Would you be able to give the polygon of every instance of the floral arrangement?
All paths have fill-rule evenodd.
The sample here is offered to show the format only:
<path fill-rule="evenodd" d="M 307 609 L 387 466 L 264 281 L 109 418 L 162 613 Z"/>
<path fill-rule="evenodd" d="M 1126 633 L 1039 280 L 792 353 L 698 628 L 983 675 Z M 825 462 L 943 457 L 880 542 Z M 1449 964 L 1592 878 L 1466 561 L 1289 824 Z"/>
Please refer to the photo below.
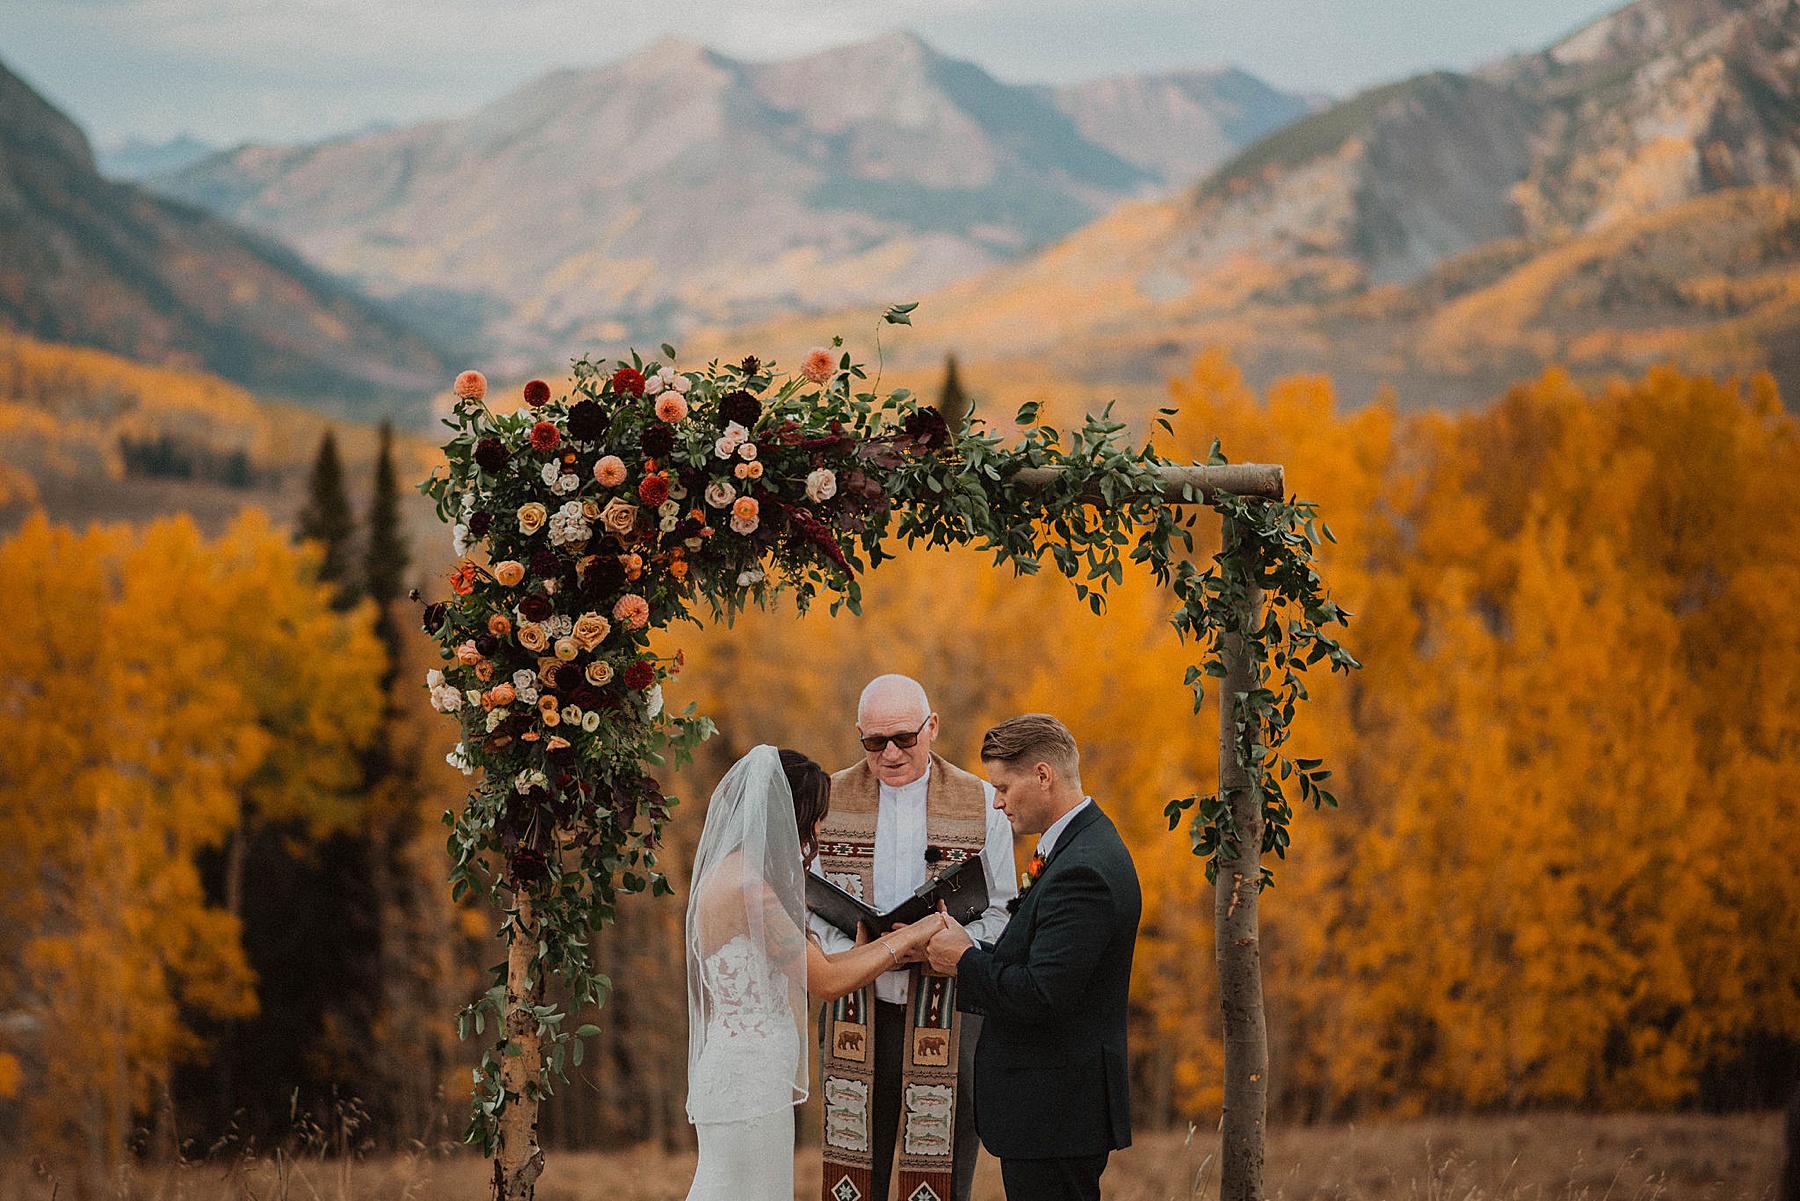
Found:
<path fill-rule="evenodd" d="M 820 347 L 807 355 L 799 373 L 785 380 L 757 359 L 685 371 L 670 363 L 633 358 L 610 367 L 581 359 L 569 395 L 556 400 L 543 380 L 526 384 L 521 409 L 501 414 L 486 406 L 486 380 L 471 370 L 456 380 L 447 469 L 422 485 L 452 529 L 459 563 L 449 580 L 453 599 L 427 607 L 424 623 L 445 661 L 426 678 L 434 708 L 460 717 L 463 738 L 449 759 L 484 778 L 458 827 L 471 856 L 491 847 L 505 855 L 507 879 L 516 884 L 558 875 L 556 847 L 612 852 L 628 841 L 627 859 L 653 869 L 655 835 L 669 803 L 644 769 L 672 745 L 682 757 L 711 727 L 704 719 L 669 713 L 662 692 L 682 658 L 653 655 L 649 636 L 707 603 L 717 616 L 789 587 L 803 608 L 823 588 L 857 601 L 856 573 L 865 549 L 877 554 L 889 498 L 864 465 L 948 444 L 944 421 L 900 392 L 888 400 L 900 420 L 882 433 L 871 398 L 850 396 L 851 363 Z"/>

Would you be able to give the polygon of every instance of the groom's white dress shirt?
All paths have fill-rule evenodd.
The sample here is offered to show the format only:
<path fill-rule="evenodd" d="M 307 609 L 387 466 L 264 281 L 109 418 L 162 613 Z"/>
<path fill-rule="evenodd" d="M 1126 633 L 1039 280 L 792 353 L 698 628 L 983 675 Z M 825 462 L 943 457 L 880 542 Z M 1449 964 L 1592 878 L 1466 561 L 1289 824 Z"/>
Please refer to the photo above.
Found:
<path fill-rule="evenodd" d="M 880 782 L 873 873 L 874 896 L 868 903 L 878 912 L 886 913 L 906 900 L 925 882 L 927 835 L 926 809 L 930 765 L 920 779 L 899 788 Z M 983 914 L 965 927 L 976 941 L 993 942 L 1009 920 L 1005 906 L 1018 892 L 1014 877 L 1011 829 L 1004 813 L 993 808 L 994 790 L 985 780 L 982 784 L 987 805 L 986 840 L 981 855 L 990 904 Z M 874 985 L 877 1000 L 903 1004 L 909 996 L 909 968 L 884 973 Z M 853 948 L 854 940 L 816 916 L 809 915 L 809 925 L 828 954 Z"/>
<path fill-rule="evenodd" d="M 1040 837 L 1036 850 L 1037 855 L 1047 859 L 1063 832 L 1077 814 L 1093 803 L 1090 797 L 1084 797 L 1082 801 L 1049 826 Z"/>

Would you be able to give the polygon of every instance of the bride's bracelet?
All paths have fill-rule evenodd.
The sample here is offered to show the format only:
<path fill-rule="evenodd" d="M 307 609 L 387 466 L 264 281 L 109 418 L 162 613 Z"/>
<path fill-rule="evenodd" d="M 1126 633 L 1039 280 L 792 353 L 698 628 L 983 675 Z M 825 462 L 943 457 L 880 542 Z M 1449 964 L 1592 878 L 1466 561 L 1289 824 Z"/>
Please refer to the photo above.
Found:
<path fill-rule="evenodd" d="M 897 954 L 885 938 L 880 938 L 876 940 L 889 955 L 892 960 L 897 963 L 898 958 Z"/>

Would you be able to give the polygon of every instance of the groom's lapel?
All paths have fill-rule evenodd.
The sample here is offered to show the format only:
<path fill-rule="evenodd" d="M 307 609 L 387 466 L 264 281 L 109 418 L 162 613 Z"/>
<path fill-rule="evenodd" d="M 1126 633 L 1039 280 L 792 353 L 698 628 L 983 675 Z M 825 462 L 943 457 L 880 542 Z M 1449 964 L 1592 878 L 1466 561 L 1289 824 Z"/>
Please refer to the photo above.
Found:
<path fill-rule="evenodd" d="M 1080 835 L 1100 818 L 1101 812 L 1097 802 L 1090 801 L 1079 814 L 1075 816 L 1061 834 L 1047 859 L 1043 870 L 1047 872 L 1068 847 L 1073 844 Z"/>

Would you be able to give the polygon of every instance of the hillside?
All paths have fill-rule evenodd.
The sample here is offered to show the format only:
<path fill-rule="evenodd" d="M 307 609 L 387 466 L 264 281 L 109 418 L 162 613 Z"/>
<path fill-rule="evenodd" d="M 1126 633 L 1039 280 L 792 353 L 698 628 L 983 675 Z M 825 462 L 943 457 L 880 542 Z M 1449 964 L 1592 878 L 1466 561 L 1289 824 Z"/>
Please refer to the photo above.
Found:
<path fill-rule="evenodd" d="M 446 375 L 440 355 L 399 322 L 282 248 L 197 209 L 100 176 L 84 133 L 0 63 L 0 315 L 0 327 L 53 341 L 98 347 L 139 360 L 204 368 L 250 388 L 341 411 L 372 407 L 400 413 Z"/>
<path fill-rule="evenodd" d="M 1067 234 L 1120 202 L 1185 184 L 1240 146 L 1306 110 L 1306 104 L 1236 72 L 1190 73 L 1058 91 L 1009 85 L 904 33 L 787 62 L 748 64 L 672 38 L 608 67 L 552 72 L 465 117 L 304 147 L 244 147 L 156 179 L 166 193 L 278 235 L 316 264 L 384 298 L 441 339 L 499 368 L 549 369 L 594 346 L 677 337 L 697 324 L 738 322 L 768 313 L 875 304 L 945 286 Z M 1139 136 L 1154 118 L 1157 138 Z"/>
<path fill-rule="evenodd" d="M 371 424 L 331 420 L 310 408 L 261 400 L 233 383 L 199 371 L 141 364 L 103 351 L 56 345 L 0 331 L 0 536 L 14 529 L 35 506 L 54 519 L 80 528 L 91 522 L 143 521 L 178 513 L 190 513 L 202 528 L 215 535 L 243 508 L 255 506 L 288 523 L 302 506 L 313 455 L 327 426 L 335 429 L 354 506 L 367 503 L 377 435 Z M 403 504 L 416 572 L 431 572 L 450 557 L 448 541 L 428 502 L 408 489 Z M 396 438 L 398 472 L 407 483 L 425 477 L 442 456 L 426 437 L 402 433 Z"/>
<path fill-rule="evenodd" d="M 1126 204 L 1050 247 L 927 298 L 891 366 L 922 370 L 954 349 L 972 376 L 1011 398 L 1058 379 L 1145 402 L 1207 346 L 1226 346 L 1258 385 L 1298 371 L 1329 373 L 1349 403 L 1365 403 L 1390 383 L 1404 406 L 1477 403 L 1555 361 L 1586 375 L 1636 371 L 1664 357 L 1706 372 L 1771 369 L 1791 398 L 1800 388 L 1800 5 L 1788 0 L 1640 0 L 1554 46 L 1471 75 L 1440 73 L 1379 87 L 1289 125 L 1245 150 L 1183 197 Z M 862 314 L 779 324 L 742 336 L 788 343 L 863 324 Z"/>

